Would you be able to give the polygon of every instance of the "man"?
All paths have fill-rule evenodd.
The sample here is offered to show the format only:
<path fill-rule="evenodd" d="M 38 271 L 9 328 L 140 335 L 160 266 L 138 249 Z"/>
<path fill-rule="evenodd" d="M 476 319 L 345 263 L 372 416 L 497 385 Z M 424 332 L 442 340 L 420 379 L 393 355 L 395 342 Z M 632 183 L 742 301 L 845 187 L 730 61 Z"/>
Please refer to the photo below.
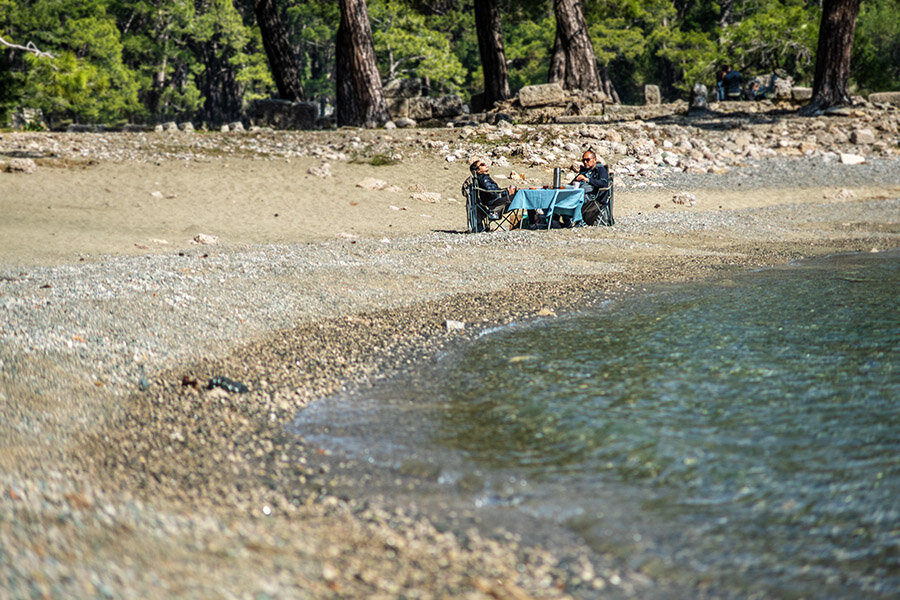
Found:
<path fill-rule="evenodd" d="M 598 163 L 596 155 L 591 149 L 583 153 L 581 166 L 577 168 L 578 172 L 572 182 L 585 190 L 585 206 L 582 211 L 584 222 L 589 225 L 594 225 L 601 216 L 602 209 L 606 208 L 608 214 L 609 191 L 604 189 L 609 187 L 610 181 L 608 168 L 604 165 Z M 612 225 L 612 217 L 610 213 L 604 217 L 604 224 Z M 598 203 L 589 202 L 599 195 Z M 573 170 L 577 167 L 573 164 Z"/>
<path fill-rule="evenodd" d="M 726 100 L 736 101 L 741 99 L 742 77 L 741 72 L 731 70 L 730 66 L 725 66 L 725 74 L 722 79 L 723 88 Z"/>
<path fill-rule="evenodd" d="M 470 165 L 470 171 L 475 178 L 477 187 L 481 189 L 478 193 L 478 199 L 481 204 L 485 206 L 492 212 L 498 213 L 503 212 L 510 202 L 517 190 L 514 186 L 510 186 L 504 190 L 493 180 L 489 174 L 489 167 L 486 162 L 479 159 L 474 161 Z"/>

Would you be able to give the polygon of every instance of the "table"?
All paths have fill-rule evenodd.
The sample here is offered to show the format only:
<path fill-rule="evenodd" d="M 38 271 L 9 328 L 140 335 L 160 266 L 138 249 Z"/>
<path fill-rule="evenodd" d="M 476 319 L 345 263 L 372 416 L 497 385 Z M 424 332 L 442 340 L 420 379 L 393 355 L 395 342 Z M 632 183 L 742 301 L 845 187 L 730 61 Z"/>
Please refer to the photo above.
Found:
<path fill-rule="evenodd" d="M 522 189 L 518 190 L 507 209 L 508 211 L 517 210 L 543 210 L 548 221 L 550 220 L 557 209 L 562 209 L 573 212 L 573 222 L 583 221 L 582 212 L 582 206 L 584 202 L 584 189 L 578 189 Z"/>

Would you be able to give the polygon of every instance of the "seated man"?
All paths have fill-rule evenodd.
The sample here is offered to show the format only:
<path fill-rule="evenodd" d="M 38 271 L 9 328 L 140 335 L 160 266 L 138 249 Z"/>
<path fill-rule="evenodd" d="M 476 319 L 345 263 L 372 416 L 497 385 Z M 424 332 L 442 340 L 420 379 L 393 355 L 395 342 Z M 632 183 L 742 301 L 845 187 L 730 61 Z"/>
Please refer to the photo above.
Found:
<path fill-rule="evenodd" d="M 609 192 L 610 178 L 608 168 L 602 164 L 598 164 L 596 155 L 591 149 L 583 153 L 582 164 L 572 182 L 573 184 L 578 183 L 585 191 L 585 204 L 582 211 L 584 222 L 589 225 L 594 225 L 600 216 L 601 208 L 608 205 L 609 199 Z M 590 201 L 597 199 L 596 203 Z"/>
<path fill-rule="evenodd" d="M 476 187 L 481 188 L 478 192 L 478 201 L 490 211 L 496 214 L 502 214 L 510 203 L 512 197 L 518 189 L 513 186 L 503 189 L 494 181 L 488 173 L 490 167 L 483 161 L 479 159 L 474 161 L 470 165 L 470 171 L 475 179 Z"/>

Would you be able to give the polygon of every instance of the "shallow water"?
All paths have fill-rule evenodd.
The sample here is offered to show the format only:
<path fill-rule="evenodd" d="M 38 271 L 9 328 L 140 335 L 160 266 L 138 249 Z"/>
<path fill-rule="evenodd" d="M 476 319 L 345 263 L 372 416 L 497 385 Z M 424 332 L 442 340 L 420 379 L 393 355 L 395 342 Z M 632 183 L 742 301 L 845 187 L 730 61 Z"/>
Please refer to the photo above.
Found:
<path fill-rule="evenodd" d="M 577 533 L 599 552 L 611 552 L 633 566 L 660 577 L 710 585 L 728 595 L 766 594 L 781 597 L 893 597 L 900 592 L 900 251 L 842 255 L 709 283 L 669 286 L 591 312 L 498 330 L 414 374 L 367 392 L 364 399 L 326 399 L 299 415 L 297 430 L 319 443 L 381 465 L 402 466 L 411 457 L 436 465 L 448 491 L 470 490 L 473 505 L 504 507 L 548 519 Z"/>

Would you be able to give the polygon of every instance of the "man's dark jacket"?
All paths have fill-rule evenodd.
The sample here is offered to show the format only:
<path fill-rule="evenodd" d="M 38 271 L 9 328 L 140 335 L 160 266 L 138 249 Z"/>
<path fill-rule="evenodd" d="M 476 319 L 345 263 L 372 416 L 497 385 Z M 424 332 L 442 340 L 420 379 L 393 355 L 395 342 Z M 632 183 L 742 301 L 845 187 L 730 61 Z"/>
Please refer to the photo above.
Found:
<path fill-rule="evenodd" d="M 505 189 L 500 188 L 496 182 L 486 173 L 481 173 L 476 176 L 476 183 L 477 187 L 487 191 L 478 191 L 478 198 L 479 202 L 491 209 L 506 204 L 508 199 L 508 195 Z"/>

